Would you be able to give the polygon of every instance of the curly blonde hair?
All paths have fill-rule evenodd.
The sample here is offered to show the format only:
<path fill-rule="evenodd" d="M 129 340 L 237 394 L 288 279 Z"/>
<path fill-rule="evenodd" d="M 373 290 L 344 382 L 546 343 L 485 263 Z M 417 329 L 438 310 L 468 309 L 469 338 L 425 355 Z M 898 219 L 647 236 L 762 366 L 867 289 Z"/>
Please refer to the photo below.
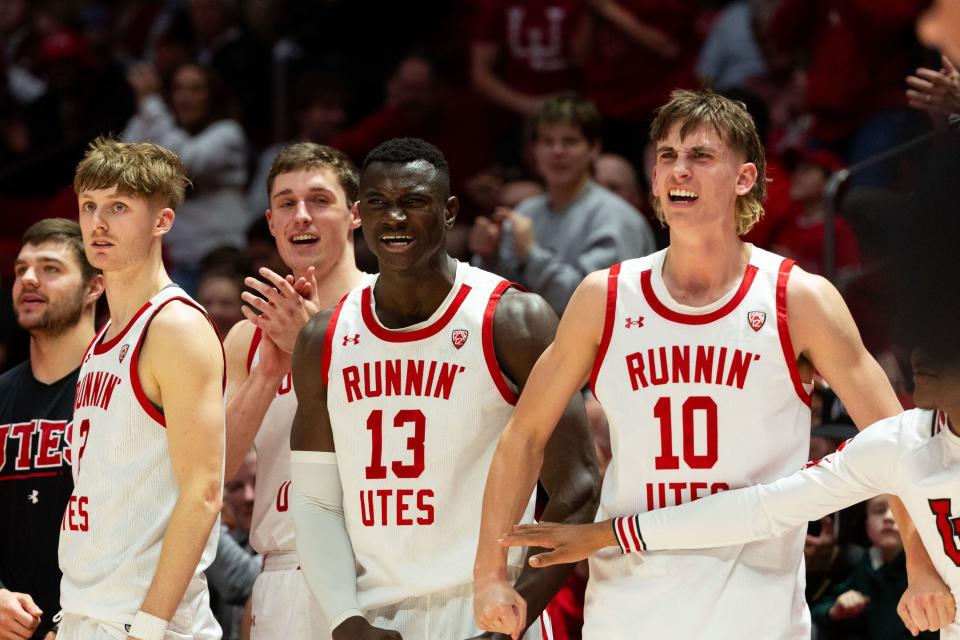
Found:
<path fill-rule="evenodd" d="M 744 103 L 727 98 L 708 90 L 700 91 L 677 90 L 671 93 L 671 99 L 657 110 L 650 132 L 650 140 L 656 143 L 666 138 L 672 128 L 679 123 L 681 139 L 705 125 L 715 130 L 724 143 L 743 155 L 747 161 L 756 165 L 758 175 L 755 184 L 748 193 L 736 199 L 736 226 L 738 235 L 746 234 L 762 217 L 767 183 L 765 153 L 754 122 Z M 652 204 L 659 220 L 665 225 L 665 220 L 658 198 L 652 197 Z"/>

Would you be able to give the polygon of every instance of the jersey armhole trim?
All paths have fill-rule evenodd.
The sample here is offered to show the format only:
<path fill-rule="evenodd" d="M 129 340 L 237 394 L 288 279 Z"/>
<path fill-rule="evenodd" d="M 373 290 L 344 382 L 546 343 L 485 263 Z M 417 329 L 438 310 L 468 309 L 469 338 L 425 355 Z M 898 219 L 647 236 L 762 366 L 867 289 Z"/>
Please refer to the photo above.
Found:
<path fill-rule="evenodd" d="M 783 355 L 795 390 L 801 401 L 809 407 L 811 406 L 811 395 L 804 387 L 789 331 L 787 303 L 787 286 L 790 273 L 796 262 L 790 259 L 783 259 L 778 272 L 776 292 L 777 326 Z"/>
<path fill-rule="evenodd" d="M 503 294 L 508 289 L 517 285 L 505 280 L 497 284 L 497 285 L 491 294 L 484 312 L 481 330 L 482 349 L 486 365 L 491 378 L 504 400 L 511 405 L 516 405 L 519 397 L 508 384 L 496 358 L 493 334 L 494 317 L 497 305 Z"/>
<path fill-rule="evenodd" d="M 618 283 L 621 263 L 616 263 L 610 267 L 608 275 L 604 325 L 601 340 L 595 358 L 590 377 L 590 389 L 594 397 L 599 401 L 596 389 L 596 385 L 600 370 L 611 340 L 615 319 Z"/>
<path fill-rule="evenodd" d="M 246 364 L 247 372 L 250 372 L 254 358 L 256 354 L 260 343 L 262 339 L 262 330 L 256 326 L 247 355 Z"/>
<path fill-rule="evenodd" d="M 143 389 L 138 370 L 139 354 L 150 324 L 160 310 L 170 302 L 179 301 L 200 311 L 213 328 L 220 344 L 223 371 L 222 380 L 222 394 L 226 388 L 226 362 L 225 353 L 218 329 L 204 308 L 191 299 L 183 296 L 174 296 L 158 304 L 147 320 L 131 355 L 130 366 L 130 374 L 131 386 L 135 396 L 142 409 L 156 422 L 162 427 L 166 428 L 165 415 L 150 400 Z"/>
<path fill-rule="evenodd" d="M 323 354 L 321 360 L 321 378 L 325 387 L 329 387 L 329 372 L 332 356 L 333 339 L 335 334 L 339 316 L 349 294 L 346 294 L 341 298 L 329 320 L 326 330 L 324 338 Z"/>

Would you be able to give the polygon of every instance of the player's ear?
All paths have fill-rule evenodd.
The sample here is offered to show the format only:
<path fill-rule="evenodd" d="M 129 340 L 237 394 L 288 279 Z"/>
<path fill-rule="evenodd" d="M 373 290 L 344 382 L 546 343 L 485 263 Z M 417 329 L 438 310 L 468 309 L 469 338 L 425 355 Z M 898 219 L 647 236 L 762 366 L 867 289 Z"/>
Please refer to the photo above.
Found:
<path fill-rule="evenodd" d="M 359 201 L 355 201 L 350 209 L 350 229 L 355 230 L 361 226 L 361 221 L 359 209 Z"/>
<path fill-rule="evenodd" d="M 735 191 L 738 196 L 743 196 L 748 194 L 754 186 L 758 178 L 758 170 L 755 164 L 750 161 L 741 165 L 736 184 Z"/>
<path fill-rule="evenodd" d="M 169 232 L 173 225 L 175 217 L 175 213 L 173 209 L 169 207 L 164 207 L 159 211 L 154 229 L 154 235 L 159 236 L 165 235 Z"/>
<path fill-rule="evenodd" d="M 454 225 L 460 206 L 458 198 L 454 196 L 450 196 L 446 201 L 445 216 L 445 225 L 447 229 L 451 229 Z"/>
<path fill-rule="evenodd" d="M 104 280 L 103 275 L 98 273 L 91 278 L 85 285 L 85 300 L 84 304 L 94 304 L 104 292 Z"/>
<path fill-rule="evenodd" d="M 657 179 L 657 168 L 658 167 L 654 166 L 652 171 L 651 184 L 651 193 L 654 197 L 659 198 L 659 189 Z"/>

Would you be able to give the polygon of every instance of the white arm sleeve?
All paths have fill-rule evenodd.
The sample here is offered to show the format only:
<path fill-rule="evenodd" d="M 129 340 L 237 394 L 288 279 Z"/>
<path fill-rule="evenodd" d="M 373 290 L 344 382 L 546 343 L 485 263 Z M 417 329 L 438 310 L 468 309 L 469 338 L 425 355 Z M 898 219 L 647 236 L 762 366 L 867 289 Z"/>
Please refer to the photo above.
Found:
<path fill-rule="evenodd" d="M 291 501 L 300 565 L 309 587 L 330 625 L 331 632 L 347 618 L 363 615 L 359 608 L 356 592 L 356 566 L 352 547 L 345 525 L 342 506 L 342 489 L 335 454 L 331 452 L 291 451 Z"/>
<path fill-rule="evenodd" d="M 614 521 L 615 531 L 622 523 L 628 535 L 633 524 L 638 534 L 640 548 L 644 550 L 688 549 L 728 546 L 779 536 L 810 520 L 815 520 L 873 496 L 895 491 L 898 460 L 902 450 L 898 442 L 898 420 L 889 420 L 868 428 L 842 445 L 838 451 L 808 465 L 798 472 L 770 483 L 714 494 L 685 505 L 660 509 Z M 629 541 L 621 541 L 624 551 L 630 550 Z"/>

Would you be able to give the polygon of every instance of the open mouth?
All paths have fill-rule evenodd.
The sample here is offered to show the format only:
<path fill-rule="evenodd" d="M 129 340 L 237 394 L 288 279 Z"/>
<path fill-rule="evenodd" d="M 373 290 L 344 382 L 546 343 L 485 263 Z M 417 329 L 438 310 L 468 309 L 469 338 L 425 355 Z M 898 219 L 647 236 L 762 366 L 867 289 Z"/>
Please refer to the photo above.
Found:
<path fill-rule="evenodd" d="M 671 202 L 678 203 L 690 203 L 696 201 L 699 196 L 694 192 L 684 189 L 669 189 L 668 196 Z"/>
<path fill-rule="evenodd" d="M 413 236 L 405 234 L 386 234 L 379 237 L 380 242 L 389 247 L 398 249 L 408 247 L 414 240 Z"/>
<path fill-rule="evenodd" d="M 95 240 L 90 244 L 95 248 L 105 248 L 113 246 L 112 243 L 105 240 Z"/>
<path fill-rule="evenodd" d="M 295 235 L 290 238 L 291 243 L 295 245 L 308 245 L 317 243 L 319 241 L 319 237 L 314 234 L 305 233 Z"/>

